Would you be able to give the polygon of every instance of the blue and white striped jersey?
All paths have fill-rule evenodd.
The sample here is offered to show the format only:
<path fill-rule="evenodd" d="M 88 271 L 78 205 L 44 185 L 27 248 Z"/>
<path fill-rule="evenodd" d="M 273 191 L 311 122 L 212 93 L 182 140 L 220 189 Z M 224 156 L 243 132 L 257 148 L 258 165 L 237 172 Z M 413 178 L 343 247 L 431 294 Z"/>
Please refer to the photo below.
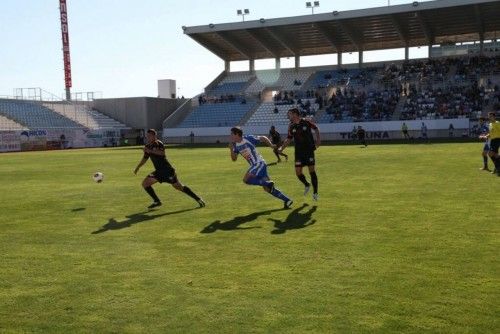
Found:
<path fill-rule="evenodd" d="M 241 154 L 248 162 L 252 166 L 256 165 L 262 162 L 265 163 L 265 161 L 261 155 L 258 152 L 255 145 L 260 142 L 259 137 L 251 135 L 244 135 L 241 142 L 234 144 L 233 152 L 237 154 Z"/>

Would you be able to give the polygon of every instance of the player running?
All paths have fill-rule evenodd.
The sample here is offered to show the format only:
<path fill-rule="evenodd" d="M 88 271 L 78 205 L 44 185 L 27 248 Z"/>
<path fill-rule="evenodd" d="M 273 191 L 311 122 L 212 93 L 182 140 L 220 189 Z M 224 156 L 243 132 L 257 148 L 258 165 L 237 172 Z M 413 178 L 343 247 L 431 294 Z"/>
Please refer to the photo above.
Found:
<path fill-rule="evenodd" d="M 146 134 L 147 142 L 143 150 L 144 154 L 142 159 L 134 170 L 135 175 L 139 170 L 147 161 L 150 158 L 156 170 L 150 174 L 143 180 L 142 185 L 146 192 L 151 196 L 154 201 L 148 208 L 151 209 L 163 205 L 151 186 L 157 182 L 161 183 L 165 182 L 171 184 L 176 189 L 183 192 L 195 200 L 200 207 L 205 207 L 205 202 L 188 187 L 181 184 L 178 179 L 175 170 L 166 158 L 164 145 L 161 141 L 157 139 L 157 134 L 155 129 L 149 129 Z"/>
<path fill-rule="evenodd" d="M 278 147 L 282 144 L 281 136 L 279 132 L 275 129 L 275 126 L 271 126 L 269 133 L 269 138 L 274 146 L 276 147 L 272 150 L 276 156 L 278 160 L 277 161 L 279 164 L 281 161 L 280 155 L 285 157 L 285 161 L 288 161 L 288 155 L 278 151 Z"/>
<path fill-rule="evenodd" d="M 310 121 L 300 117 L 300 111 L 296 108 L 291 108 L 288 112 L 288 117 L 291 122 L 289 126 L 287 139 L 283 143 L 279 150 L 282 151 L 291 141 L 293 138 L 295 145 L 295 171 L 298 178 L 305 186 L 304 195 L 308 193 L 310 189 L 310 184 L 307 180 L 302 171 L 304 166 L 308 167 L 311 178 L 311 182 L 313 187 L 313 200 L 318 201 L 318 181 L 315 169 L 315 157 L 314 152 L 321 143 L 319 129 L 315 124 Z M 314 138 L 312 132 L 316 133 Z"/>
<path fill-rule="evenodd" d="M 238 127 L 232 127 L 231 131 L 229 147 L 232 161 L 236 161 L 239 153 L 250 164 L 250 167 L 243 177 L 243 182 L 249 185 L 255 185 L 262 186 L 265 191 L 284 202 L 284 208 L 287 209 L 293 204 L 292 200 L 282 193 L 274 186 L 274 182 L 269 179 L 266 162 L 258 152 L 255 146 L 260 142 L 262 142 L 274 149 L 275 147 L 266 136 L 259 136 L 247 135 L 243 136 L 243 131 Z"/>

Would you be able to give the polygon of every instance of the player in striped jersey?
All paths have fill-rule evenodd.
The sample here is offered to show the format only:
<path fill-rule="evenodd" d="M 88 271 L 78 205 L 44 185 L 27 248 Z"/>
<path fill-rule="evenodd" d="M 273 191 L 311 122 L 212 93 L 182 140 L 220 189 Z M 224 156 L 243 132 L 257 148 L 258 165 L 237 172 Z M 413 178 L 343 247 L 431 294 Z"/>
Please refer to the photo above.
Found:
<path fill-rule="evenodd" d="M 270 180 L 267 171 L 267 164 L 263 158 L 256 149 L 256 145 L 260 142 L 262 142 L 274 149 L 275 147 L 266 136 L 259 136 L 247 135 L 243 136 L 243 131 L 238 127 L 231 128 L 231 133 L 229 147 L 232 161 L 236 161 L 239 154 L 249 163 L 250 167 L 243 177 L 243 182 L 249 185 L 255 185 L 262 186 L 265 191 L 284 202 L 284 208 L 288 208 L 292 205 L 293 201 L 281 192 L 274 186 L 274 182 Z"/>

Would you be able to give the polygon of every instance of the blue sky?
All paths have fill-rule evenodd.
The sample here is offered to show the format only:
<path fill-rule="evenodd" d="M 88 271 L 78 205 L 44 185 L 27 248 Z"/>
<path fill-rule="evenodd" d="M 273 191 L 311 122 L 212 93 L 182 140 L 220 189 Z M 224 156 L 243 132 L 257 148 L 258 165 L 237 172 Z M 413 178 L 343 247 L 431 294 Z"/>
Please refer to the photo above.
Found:
<path fill-rule="evenodd" d="M 245 20 L 303 15 L 310 13 L 303 0 L 263 0 L 241 1 L 177 0 L 67 0 L 68 8 L 73 85 L 72 92 L 100 91 L 106 97 L 157 96 L 157 79 L 176 79 L 179 94 L 187 97 L 196 95 L 224 69 L 223 61 L 182 33 L 182 26 L 202 25 L 210 23 L 235 22 L 242 20 L 236 14 L 236 9 L 250 8 L 251 13 Z M 58 0 L 2 0 L 0 14 L 0 40 L 2 44 L 0 51 L 0 95 L 13 95 L 13 88 L 39 87 L 59 96 L 64 96 L 64 80 Z M 320 0 L 320 7 L 316 13 L 386 6 L 388 0 L 367 0 L 363 1 L 343 0 Z M 407 0 L 390 0 L 391 5 L 411 3 Z"/>

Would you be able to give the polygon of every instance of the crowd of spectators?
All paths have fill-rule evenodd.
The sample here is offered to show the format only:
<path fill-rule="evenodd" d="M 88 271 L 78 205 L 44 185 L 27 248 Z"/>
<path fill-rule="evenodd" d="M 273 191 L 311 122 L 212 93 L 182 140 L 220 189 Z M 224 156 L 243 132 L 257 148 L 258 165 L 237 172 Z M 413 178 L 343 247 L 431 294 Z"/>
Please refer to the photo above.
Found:
<path fill-rule="evenodd" d="M 207 103 L 211 104 L 220 103 L 230 103 L 239 102 L 242 104 L 246 104 L 246 98 L 242 95 L 233 95 L 231 94 L 227 95 L 221 95 L 220 97 L 214 96 L 199 95 L 198 100 L 199 105 L 207 104 Z"/>
<path fill-rule="evenodd" d="M 420 119 L 444 119 L 466 117 L 475 117 L 475 114 L 483 109 L 485 91 L 484 87 L 478 87 L 477 81 L 469 86 L 449 86 L 445 88 L 439 88 L 433 89 L 429 87 L 425 89 L 418 90 L 412 86 L 400 117 L 401 120 Z"/>
<path fill-rule="evenodd" d="M 356 90 L 352 88 L 343 90 L 338 88 L 334 93 L 330 99 L 326 111 L 329 114 L 333 115 L 333 121 L 340 121 L 347 120 L 356 122 L 360 121 L 379 120 L 377 121 L 391 120 L 393 114 L 399 101 L 400 93 L 399 89 L 388 89 L 381 91 L 372 91 Z"/>

